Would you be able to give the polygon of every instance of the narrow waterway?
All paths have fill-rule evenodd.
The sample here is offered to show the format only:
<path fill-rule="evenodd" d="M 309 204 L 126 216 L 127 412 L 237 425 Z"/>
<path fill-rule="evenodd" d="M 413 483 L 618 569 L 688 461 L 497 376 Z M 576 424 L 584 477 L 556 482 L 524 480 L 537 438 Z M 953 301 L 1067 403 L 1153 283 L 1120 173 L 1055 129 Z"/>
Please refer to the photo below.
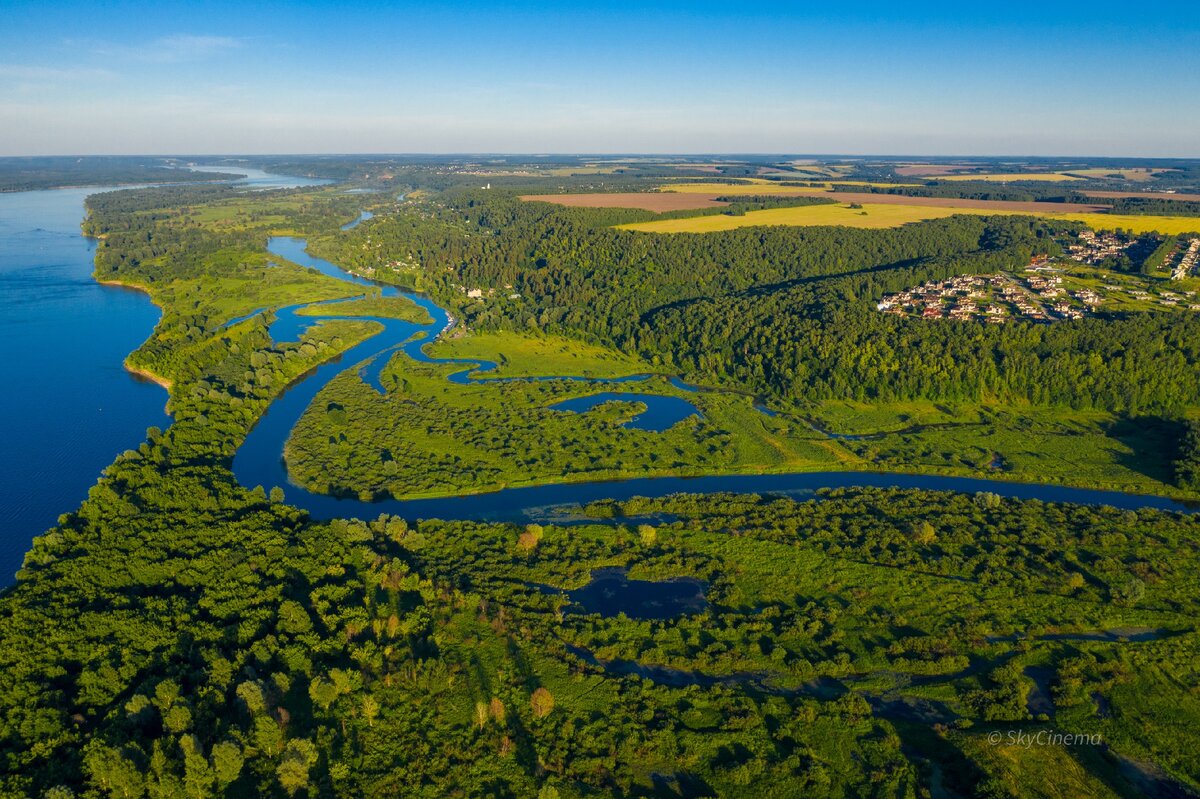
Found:
<path fill-rule="evenodd" d="M 356 517 L 373 519 L 383 512 L 409 518 L 451 518 L 522 522 L 555 519 L 554 508 L 604 499 L 625 499 L 635 496 L 659 497 L 682 492 L 738 492 L 811 497 L 817 489 L 860 486 L 910 488 L 970 492 L 989 491 L 1005 497 L 1112 506 L 1125 509 L 1152 508 L 1189 512 L 1195 510 L 1184 503 L 1163 497 L 999 480 L 875 472 L 818 472 L 643 478 L 609 481 L 572 482 L 507 489 L 489 493 L 426 499 L 370 501 L 312 493 L 290 482 L 282 452 L 292 429 L 323 386 L 348 367 L 359 367 L 366 381 L 382 391 L 377 377 L 388 356 L 398 349 L 419 362 L 464 364 L 464 369 L 448 378 L 463 383 L 497 367 L 493 362 L 429 357 L 422 349 L 452 323 L 446 311 L 429 298 L 354 276 L 306 251 L 304 239 L 276 237 L 269 242 L 271 252 L 340 279 L 382 290 L 385 296 L 406 296 L 425 309 L 434 321 L 429 326 L 375 317 L 384 331 L 348 351 L 338 361 L 321 366 L 275 401 L 234 457 L 233 472 L 244 486 L 284 487 L 288 503 L 307 509 L 316 518 Z M 275 340 L 295 340 L 304 328 L 325 317 L 297 316 L 293 307 L 280 310 L 270 332 Z M 678 414 L 680 401 L 696 412 L 694 407 L 678 398 L 631 392 L 617 397 L 639 401 L 670 400 L 669 412 Z M 510 379 L 567 379 L 607 384 L 645 381 L 649 375 L 633 375 L 613 380 L 592 380 L 577 376 Z M 675 377 L 671 383 L 684 390 L 699 390 Z"/>

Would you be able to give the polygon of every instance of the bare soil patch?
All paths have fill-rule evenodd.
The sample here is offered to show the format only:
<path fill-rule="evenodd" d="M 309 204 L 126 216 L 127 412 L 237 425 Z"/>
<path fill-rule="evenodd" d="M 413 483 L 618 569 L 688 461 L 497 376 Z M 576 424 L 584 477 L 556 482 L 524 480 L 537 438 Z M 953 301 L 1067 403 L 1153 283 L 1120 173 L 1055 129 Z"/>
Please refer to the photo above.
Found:
<path fill-rule="evenodd" d="M 1162 192 L 1114 191 L 1084 191 L 1083 194 L 1094 197 L 1119 199 L 1128 198 L 1144 198 L 1199 202 L 1200 194 L 1193 194 Z"/>
<path fill-rule="evenodd" d="M 520 198 L 525 201 L 549 202 L 572 207 L 613 208 L 635 208 L 659 213 L 671 211 L 700 209 L 725 206 L 729 203 L 717 201 L 713 195 L 662 192 L 656 193 L 631 192 L 627 193 L 561 194 L 526 195 Z"/>

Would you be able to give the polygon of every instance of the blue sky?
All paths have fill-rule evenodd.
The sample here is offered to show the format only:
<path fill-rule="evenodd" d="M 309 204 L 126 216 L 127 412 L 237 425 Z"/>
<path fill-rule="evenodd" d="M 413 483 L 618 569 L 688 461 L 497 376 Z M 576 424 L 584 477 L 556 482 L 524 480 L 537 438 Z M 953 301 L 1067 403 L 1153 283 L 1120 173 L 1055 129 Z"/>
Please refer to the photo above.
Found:
<path fill-rule="evenodd" d="M 27 2 L 4 0 L 0 45 L 0 155 L 124 153 L 486 152 L 709 152 L 1200 156 L 1200 12 L 1195 4 L 1161 3 L 969 3 L 610 2 L 546 3 L 274 3 L 245 8 L 231 3 Z"/>

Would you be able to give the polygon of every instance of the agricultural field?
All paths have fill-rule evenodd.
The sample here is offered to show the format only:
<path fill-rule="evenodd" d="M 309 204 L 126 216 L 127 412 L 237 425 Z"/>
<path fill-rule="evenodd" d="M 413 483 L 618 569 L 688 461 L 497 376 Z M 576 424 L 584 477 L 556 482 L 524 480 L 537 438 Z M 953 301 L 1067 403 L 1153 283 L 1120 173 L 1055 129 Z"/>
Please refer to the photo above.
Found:
<path fill-rule="evenodd" d="M 943 181 L 974 181 L 1004 183 L 1019 182 L 1069 182 L 1083 179 L 1064 173 L 994 173 L 992 174 L 970 174 L 940 175 L 935 179 Z"/>
<path fill-rule="evenodd" d="M 1200 202 L 1200 194 L 1195 193 L 1152 191 L 1118 191 L 1096 190 L 1084 190 L 1079 193 L 1092 197 L 1118 199 L 1137 198 L 1196 202 Z"/>
<path fill-rule="evenodd" d="M 876 203 L 854 208 L 847 204 L 791 207 L 752 211 L 740 216 L 719 215 L 661 220 L 623 225 L 621 229 L 655 233 L 705 233 L 757 226 L 835 226 L 870 229 L 894 228 L 905 224 L 963 214 L 985 215 L 992 212 L 971 208 L 937 207 Z"/>
<path fill-rule="evenodd" d="M 934 178 L 959 173 L 976 167 L 970 165 L 940 164 L 907 164 L 893 168 L 896 174 L 903 177 L 923 177 Z"/>
<path fill-rule="evenodd" d="M 1147 168 L 1118 168 L 1114 169 L 1102 168 L 1091 168 L 1093 169 L 1071 170 L 1065 174 L 1088 179 L 1113 179 L 1134 182 L 1148 182 L 1158 176 L 1175 170 L 1162 170 Z"/>
<path fill-rule="evenodd" d="M 1169 235 L 1200 232 L 1200 217 L 1180 217 L 1137 215 L 1117 215 L 1095 212 L 1042 211 L 1041 208 L 1063 208 L 1063 204 L 974 200 L 957 200 L 862 194 L 849 197 L 854 202 L 845 204 L 776 208 L 749 212 L 740 216 L 720 215 L 659 220 L 622 225 L 622 229 L 660 233 L 704 233 L 756 226 L 816 226 L 827 225 L 872 229 L 890 228 L 910 223 L 962 214 L 984 215 L 995 214 L 1018 214 L 1081 222 L 1096 230 L 1123 230 L 1139 234 L 1156 232 Z M 747 190 L 746 194 L 764 194 Z"/>
<path fill-rule="evenodd" d="M 1014 200 L 997 200 L 950 197 L 933 197 L 861 192 L 838 192 L 830 195 L 842 202 L 953 208 L 960 209 L 976 209 L 996 213 L 1019 212 L 1029 212 L 1034 214 L 1089 213 L 1097 213 L 1104 212 L 1107 206 L 1095 204 Z"/>
<path fill-rule="evenodd" d="M 1200 233 L 1200 217 L 1183 217 L 1136 215 L 1121 215 L 1094 213 L 1067 213 L 1065 214 L 1043 214 L 1043 216 L 1081 222 L 1097 230 L 1124 230 L 1136 233 L 1150 233 L 1154 232 L 1171 235 L 1189 233 Z"/>
<path fill-rule="evenodd" d="M 658 192 L 626 192 L 618 193 L 546 194 L 540 195 L 524 195 L 520 199 L 531 202 L 550 202 L 572 207 L 609 208 L 630 208 L 650 211 L 658 213 L 682 210 L 691 210 L 721 207 L 729 204 L 699 194 Z"/>
<path fill-rule="evenodd" d="M 672 183 L 660 185 L 657 191 L 687 194 L 701 194 L 715 196 L 753 195 L 785 195 L 830 192 L 834 184 L 843 186 L 878 187 L 915 187 L 922 184 L 908 183 L 887 183 L 839 180 L 832 182 L 816 180 L 811 181 L 802 176 L 797 176 L 795 180 L 804 181 L 809 185 L 787 185 L 779 181 L 756 179 L 749 179 L 736 183 L 695 182 L 691 183 Z"/>

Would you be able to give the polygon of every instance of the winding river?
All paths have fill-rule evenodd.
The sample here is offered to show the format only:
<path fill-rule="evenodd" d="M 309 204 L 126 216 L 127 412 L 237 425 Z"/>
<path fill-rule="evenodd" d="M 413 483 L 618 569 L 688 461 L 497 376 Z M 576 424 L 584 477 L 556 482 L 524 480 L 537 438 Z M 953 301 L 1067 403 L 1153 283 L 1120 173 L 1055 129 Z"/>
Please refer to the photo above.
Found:
<path fill-rule="evenodd" d="M 161 388 L 130 376 L 121 366 L 126 355 L 146 339 L 160 315 L 144 293 L 96 284 L 92 277 L 95 243 L 79 235 L 86 195 L 123 187 L 98 186 L 0 194 L 0 327 L 8 338 L 8 390 L 0 394 L 0 408 L 8 423 L 0 458 L 0 585 L 9 583 L 33 537 L 53 525 L 59 514 L 77 507 L 103 470 L 122 450 L 138 445 L 147 426 L 169 424 Z M 383 319 L 383 331 L 301 381 L 277 400 L 237 453 L 233 469 L 245 485 L 283 486 L 289 502 L 307 509 L 316 517 L 373 517 L 386 512 L 410 518 L 464 518 L 521 521 L 562 517 L 551 508 L 607 498 L 724 491 L 809 495 L 820 487 L 885 486 L 991 492 L 1012 497 L 1109 505 L 1131 509 L 1148 507 L 1189 512 L 1193 509 L 1169 498 L 993 480 L 900 474 L 843 472 L 634 479 L 611 482 L 583 482 L 510 489 L 485 494 L 434 499 L 367 501 L 313 494 L 290 484 L 281 457 L 285 440 L 306 407 L 329 380 L 348 366 L 359 365 L 366 380 L 377 388 L 386 354 L 398 349 L 423 362 L 446 363 L 427 357 L 422 348 L 451 322 L 446 312 L 426 297 L 404 293 L 429 312 L 434 322 L 425 326 Z M 683 398 L 611 391 L 621 384 L 645 381 L 647 374 L 597 382 L 597 394 L 569 401 L 563 412 L 587 412 L 592 405 L 614 398 L 645 402 L 648 408 L 629 425 L 661 430 L 697 410 Z M 273 238 L 273 253 L 374 291 L 377 284 L 358 278 L 306 253 L 301 239 Z M 244 173 L 243 185 L 259 188 L 317 185 L 328 181 L 274 175 L 250 168 L 219 166 L 211 169 Z M 279 339 L 293 339 L 318 317 L 296 316 L 293 309 L 279 310 L 271 333 Z M 497 365 L 470 360 L 448 378 L 458 383 L 473 380 Z M 677 389 L 696 389 L 674 378 Z M 366 212 L 348 226 L 370 218 Z M 386 286 L 383 293 L 403 294 Z M 589 380 L 565 375 L 556 379 Z"/>
<path fill-rule="evenodd" d="M 562 519 L 561 508 L 603 499 L 625 499 L 635 496 L 657 497 L 682 492 L 745 492 L 812 496 L 817 489 L 862 486 L 951 490 L 965 492 L 990 491 L 1001 496 L 1057 502 L 1108 505 L 1124 509 L 1153 508 L 1191 513 L 1195 508 L 1170 498 L 1119 492 L 973 478 L 851 471 L 642 478 L 608 481 L 575 482 L 505 489 L 488 493 L 439 498 L 371 501 L 313 493 L 291 483 L 281 454 L 289 434 L 313 399 L 331 379 L 349 367 L 358 368 L 365 382 L 384 392 L 378 376 L 389 357 L 398 349 L 419 363 L 464 365 L 447 378 L 458 383 L 474 380 L 478 374 L 497 369 L 496 363 L 471 359 L 438 359 L 428 356 L 423 349 L 452 323 L 447 311 L 427 297 L 358 277 L 306 252 L 304 239 L 276 237 L 270 240 L 268 250 L 291 261 L 363 287 L 381 290 L 384 296 L 405 296 L 427 311 L 433 321 L 426 325 L 374 317 L 384 330 L 352 348 L 341 357 L 314 370 L 275 401 L 235 455 L 233 471 L 245 486 L 283 487 L 288 503 L 305 509 L 317 518 L 373 518 L 384 512 L 408 518 L 452 518 L 520 522 Z M 630 423 L 650 430 L 662 429 L 699 410 L 681 398 L 642 393 L 602 392 L 568 401 L 568 410 L 583 411 L 610 398 L 646 402 L 647 412 Z M 306 327 L 326 317 L 298 316 L 298 306 L 281 309 L 270 329 L 274 341 L 294 341 Z M 488 378 L 492 380 L 575 380 L 604 384 L 644 382 L 648 374 L 604 380 L 572 376 L 525 378 Z M 701 390 L 673 377 L 672 385 L 690 391 Z M 674 419 L 663 427 L 663 419 Z"/>

